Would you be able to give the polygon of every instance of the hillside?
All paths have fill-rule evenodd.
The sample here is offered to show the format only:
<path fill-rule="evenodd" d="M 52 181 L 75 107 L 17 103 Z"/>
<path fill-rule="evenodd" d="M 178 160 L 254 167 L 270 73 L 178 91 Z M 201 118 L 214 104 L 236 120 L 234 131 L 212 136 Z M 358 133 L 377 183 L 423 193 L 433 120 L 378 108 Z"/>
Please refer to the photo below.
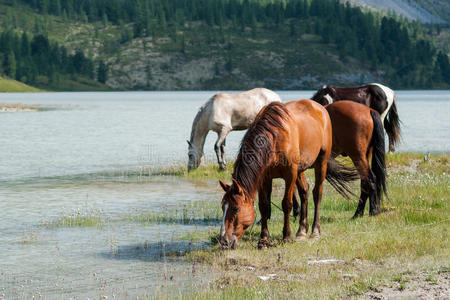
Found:
<path fill-rule="evenodd" d="M 377 9 L 396 13 L 398 15 L 403 16 L 410 20 L 418 20 L 424 23 L 433 23 L 442 24 L 450 22 L 450 2 L 447 0 L 378 0 L 343 0 L 345 1 L 350 1 L 350 3 L 360 5 L 364 7 L 369 7 Z"/>
<path fill-rule="evenodd" d="M 21 82 L 14 80 L 0 77 L 0 92 L 37 92 L 41 91 L 37 88 L 29 86 Z"/>
<path fill-rule="evenodd" d="M 203 6 L 202 0 L 164 2 L 160 0 L 91 1 L 94 7 L 68 0 L 53 0 L 46 2 L 0 0 L 0 32 L 7 29 L 20 35 L 24 31 L 33 35 L 42 34 L 66 49 L 68 55 L 85 55 L 83 74 L 71 73 L 60 59 L 49 60 L 59 62 L 55 67 L 60 74 L 54 78 L 46 73 L 36 78 L 35 86 L 55 90 L 86 90 L 91 89 L 142 90 L 245 89 L 260 86 L 276 89 L 314 89 L 323 84 L 353 85 L 375 81 L 383 82 L 397 88 L 446 88 L 450 86 L 446 73 L 449 64 L 442 55 L 443 66 L 436 65 L 437 52 L 429 42 L 439 35 L 444 36 L 446 32 L 434 33 L 416 23 L 412 24 L 368 12 L 362 13 L 359 8 L 349 8 L 330 0 L 314 0 L 311 4 L 304 0 L 290 0 L 285 4 L 277 1 L 269 5 L 267 1 L 210 0 L 210 6 Z M 447 45 L 444 40 L 442 49 Z"/>

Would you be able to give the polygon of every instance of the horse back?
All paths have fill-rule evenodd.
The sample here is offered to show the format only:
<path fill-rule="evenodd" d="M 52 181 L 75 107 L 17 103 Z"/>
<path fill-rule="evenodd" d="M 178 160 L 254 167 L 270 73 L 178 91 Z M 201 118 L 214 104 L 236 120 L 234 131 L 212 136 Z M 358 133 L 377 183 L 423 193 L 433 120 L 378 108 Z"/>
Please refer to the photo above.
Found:
<path fill-rule="evenodd" d="M 285 151 L 294 153 L 300 157 L 304 168 L 309 168 L 316 160 L 320 152 L 328 153 L 331 151 L 332 139 L 332 133 L 331 122 L 328 113 L 322 105 L 311 100 L 297 100 L 285 104 L 291 116 L 292 122 L 289 126 L 289 139 L 291 142 Z"/>
<path fill-rule="evenodd" d="M 353 153 L 366 153 L 372 136 L 373 128 L 373 122 L 370 113 L 372 109 L 362 104 L 349 100 L 342 100 L 326 106 L 325 107 L 330 117 L 333 130 L 333 152 L 337 154 L 344 152 L 350 155 Z"/>
<path fill-rule="evenodd" d="M 246 129 L 250 126 L 261 109 L 266 105 L 272 102 L 281 102 L 281 98 L 274 92 L 263 88 L 258 88 L 235 94 L 219 93 L 214 96 L 212 108 L 212 118 L 211 122 L 217 127 L 224 126 L 234 130 L 242 130 Z"/>

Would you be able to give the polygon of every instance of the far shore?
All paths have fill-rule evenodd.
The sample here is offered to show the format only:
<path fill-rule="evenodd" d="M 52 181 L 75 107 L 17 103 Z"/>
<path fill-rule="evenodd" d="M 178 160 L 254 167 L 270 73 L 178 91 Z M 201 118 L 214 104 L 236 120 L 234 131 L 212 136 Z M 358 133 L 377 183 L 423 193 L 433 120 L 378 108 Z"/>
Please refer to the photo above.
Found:
<path fill-rule="evenodd" d="M 20 112 L 35 111 L 39 111 L 40 109 L 39 107 L 35 106 L 24 105 L 19 103 L 20 104 L 10 104 L 0 103 L 0 113 L 3 112 Z"/>

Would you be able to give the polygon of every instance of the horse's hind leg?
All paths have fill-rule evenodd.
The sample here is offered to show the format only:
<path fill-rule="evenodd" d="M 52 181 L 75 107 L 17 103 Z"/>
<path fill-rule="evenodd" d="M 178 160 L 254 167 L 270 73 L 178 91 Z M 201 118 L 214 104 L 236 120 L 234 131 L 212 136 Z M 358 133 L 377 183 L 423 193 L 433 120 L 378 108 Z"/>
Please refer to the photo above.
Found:
<path fill-rule="evenodd" d="M 230 131 L 230 129 L 226 127 L 221 127 L 221 129 L 218 133 L 218 138 L 216 142 L 214 147 L 220 169 L 225 170 L 226 168 L 226 164 L 223 158 L 225 157 L 225 147 L 221 147 L 225 141 L 227 135 Z M 222 151 L 223 148 L 223 153 Z"/>
<path fill-rule="evenodd" d="M 268 223 L 268 219 L 270 219 L 271 209 L 271 204 L 272 180 L 266 179 L 261 186 L 258 193 L 259 204 L 259 208 L 261 216 L 261 232 L 260 239 L 258 243 L 258 249 L 264 248 L 270 245 L 269 238 Z"/>
<path fill-rule="evenodd" d="M 297 239 L 302 239 L 306 238 L 308 230 L 307 211 L 309 185 L 303 172 L 301 172 L 299 176 L 297 178 L 297 187 L 301 201 L 300 217 L 299 228 L 297 233 L 296 236 Z"/>
<path fill-rule="evenodd" d="M 317 160 L 314 167 L 315 171 L 315 184 L 313 190 L 313 196 L 315 207 L 314 215 L 314 219 L 312 229 L 311 237 L 316 237 L 320 236 L 320 228 L 319 215 L 320 205 L 322 197 L 323 187 L 323 182 L 325 178 L 326 174 L 327 166 L 327 161 L 328 155 L 320 154 L 322 158 Z"/>
<path fill-rule="evenodd" d="M 358 206 L 353 217 L 353 218 L 362 217 L 364 214 L 365 206 L 369 195 L 372 195 L 375 190 L 374 189 L 372 178 L 372 174 L 368 160 L 364 157 L 358 157 L 356 158 L 352 157 L 353 162 L 358 171 L 360 175 L 361 181 L 360 190 L 361 188 L 361 193 L 359 201 Z"/>

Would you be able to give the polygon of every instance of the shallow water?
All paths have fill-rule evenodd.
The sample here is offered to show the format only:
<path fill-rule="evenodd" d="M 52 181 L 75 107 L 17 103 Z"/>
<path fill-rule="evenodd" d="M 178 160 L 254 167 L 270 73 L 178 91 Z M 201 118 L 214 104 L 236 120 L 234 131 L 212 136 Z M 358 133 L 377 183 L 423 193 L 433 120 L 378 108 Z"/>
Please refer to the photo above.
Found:
<path fill-rule="evenodd" d="M 0 113 L 0 250 L 0 298 L 29 298 L 34 295 L 52 298 L 115 296 L 122 298 L 144 295 L 175 293 L 194 287 L 210 277 L 204 275 L 205 270 L 192 270 L 193 266 L 171 255 L 208 244 L 181 242 L 179 237 L 186 233 L 215 226 L 210 224 L 185 225 L 181 224 L 143 224 L 130 218 L 146 211 L 157 213 L 180 208 L 192 202 L 219 201 L 222 193 L 214 182 L 200 184 L 169 177 L 140 176 L 154 168 L 185 164 L 187 159 L 187 144 L 193 119 L 198 109 L 213 93 L 209 92 L 121 92 L 117 93 L 70 93 L 0 94 L 0 103 L 39 104 L 47 110 L 36 112 Z M 403 122 L 403 142 L 398 150 L 417 152 L 450 152 L 450 91 L 398 91 L 397 95 L 399 115 Z M 103 221 L 99 226 L 78 227 L 50 226 L 65 216 L 79 213 L 95 214 Z M 243 132 L 232 132 L 227 140 L 227 156 L 232 159 L 235 155 Z M 310 97 L 312 92 L 280 92 L 284 101 Z M 205 146 L 207 160 L 214 160 L 213 145 L 216 136 L 210 133 Z"/>

